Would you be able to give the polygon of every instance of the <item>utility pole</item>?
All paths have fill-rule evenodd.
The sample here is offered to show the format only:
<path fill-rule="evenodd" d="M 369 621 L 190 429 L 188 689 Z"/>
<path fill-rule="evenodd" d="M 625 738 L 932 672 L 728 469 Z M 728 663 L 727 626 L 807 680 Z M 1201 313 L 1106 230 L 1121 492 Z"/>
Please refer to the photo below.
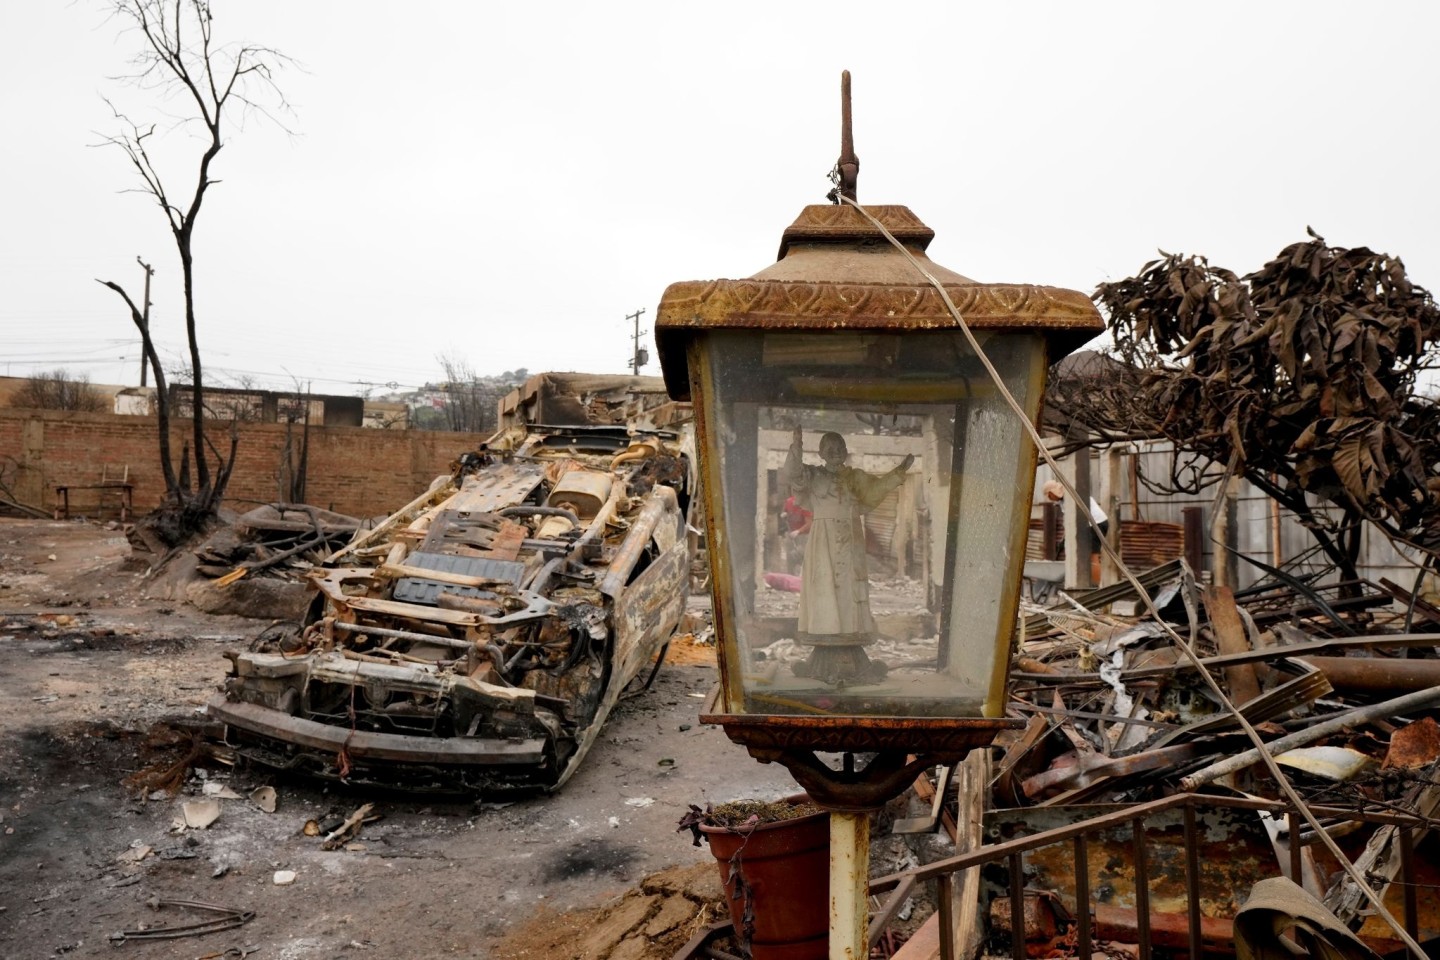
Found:
<path fill-rule="evenodd" d="M 146 337 L 149 333 L 148 328 L 149 313 L 151 304 L 150 293 L 150 282 L 155 270 L 137 255 L 136 260 L 145 272 L 142 324 Z M 147 358 L 142 347 L 140 378 L 140 387 L 145 388 L 148 382 L 148 367 Z"/>
<path fill-rule="evenodd" d="M 641 331 L 639 326 L 640 318 L 645 312 L 645 308 L 640 308 L 636 313 L 626 316 L 626 320 L 632 320 L 634 324 L 632 338 L 632 355 L 631 359 L 632 375 L 638 375 L 640 367 L 648 363 L 649 359 L 648 351 L 640 346 L 640 338 L 645 331 Z"/>

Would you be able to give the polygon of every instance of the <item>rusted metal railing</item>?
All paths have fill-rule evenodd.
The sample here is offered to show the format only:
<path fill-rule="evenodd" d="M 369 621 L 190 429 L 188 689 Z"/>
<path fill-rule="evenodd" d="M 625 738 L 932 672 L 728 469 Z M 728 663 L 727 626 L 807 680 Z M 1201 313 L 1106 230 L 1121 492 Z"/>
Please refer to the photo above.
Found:
<path fill-rule="evenodd" d="M 1013 956 L 1018 960 L 1026 958 L 1024 906 L 1024 855 L 1054 844 L 1069 843 L 1074 847 L 1075 916 L 1077 956 L 1090 957 L 1094 931 L 1090 908 L 1090 882 L 1087 844 L 1090 835 L 1129 824 L 1133 839 L 1137 939 L 1141 960 L 1149 960 L 1153 954 L 1149 903 L 1146 822 L 1162 813 L 1179 810 L 1183 815 L 1188 953 L 1193 959 L 1203 956 L 1200 874 L 1197 809 L 1232 808 L 1285 816 L 1290 836 L 1287 867 L 1291 878 L 1300 883 L 1301 853 L 1300 831 L 1303 821 L 1296 811 L 1279 802 L 1186 793 L 1127 807 L 1074 824 L 986 846 L 977 850 L 871 880 L 871 897 L 889 893 L 870 922 L 869 941 L 874 947 L 916 884 L 934 882 L 940 917 L 940 953 L 942 960 L 953 960 L 956 919 L 950 906 L 955 873 L 992 864 L 1006 864 L 1009 876 L 1010 921 Z M 1418 906 L 1413 877 L 1415 850 L 1410 829 L 1399 831 L 1400 881 L 1404 892 L 1403 925 L 1409 936 L 1418 937 Z M 1400 813 L 1358 812 L 1353 809 L 1311 806 L 1317 817 L 1421 828 L 1428 824 L 1422 817 Z"/>

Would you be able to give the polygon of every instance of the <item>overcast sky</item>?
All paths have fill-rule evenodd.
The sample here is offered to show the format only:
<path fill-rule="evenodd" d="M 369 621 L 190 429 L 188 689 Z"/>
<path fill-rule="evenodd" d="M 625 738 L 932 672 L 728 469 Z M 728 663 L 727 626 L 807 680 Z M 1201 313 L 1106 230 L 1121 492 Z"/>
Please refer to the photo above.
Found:
<path fill-rule="evenodd" d="M 214 376 L 340 393 L 440 379 L 439 353 L 461 356 L 483 375 L 525 368 L 621 372 L 630 358 L 626 315 L 643 308 L 647 331 L 664 286 L 676 280 L 748 276 L 773 261 L 781 232 L 806 204 L 823 202 L 838 147 L 839 71 L 852 70 L 860 202 L 906 204 L 937 232 L 930 256 L 977 281 L 1043 283 L 1082 289 L 1134 273 L 1158 249 L 1205 254 L 1215 263 L 1246 273 L 1313 227 L 1335 245 L 1366 245 L 1401 256 L 1417 282 L 1440 288 L 1440 214 L 1434 153 L 1440 90 L 1433 71 L 1440 5 L 1432 3 L 747 3 L 526 3 L 215 0 L 217 37 L 272 45 L 303 64 L 278 78 L 295 108 L 291 134 L 260 121 L 230 135 L 195 232 L 201 352 Z M 140 287 L 139 254 L 156 266 L 152 323 L 165 356 L 183 353 L 178 260 L 158 209 L 140 194 L 120 152 L 90 146 L 117 129 L 102 96 L 168 129 L 176 104 L 115 82 L 138 45 L 95 0 L 5 0 L 0 7 L 0 83 L 8 128 L 0 143 L 0 373 L 18 375 L 64 366 L 102 383 L 138 383 L 138 343 L 121 302 L 96 277 Z M 177 185 L 193 179 L 195 143 L 182 128 L 165 136 L 166 174 Z"/>

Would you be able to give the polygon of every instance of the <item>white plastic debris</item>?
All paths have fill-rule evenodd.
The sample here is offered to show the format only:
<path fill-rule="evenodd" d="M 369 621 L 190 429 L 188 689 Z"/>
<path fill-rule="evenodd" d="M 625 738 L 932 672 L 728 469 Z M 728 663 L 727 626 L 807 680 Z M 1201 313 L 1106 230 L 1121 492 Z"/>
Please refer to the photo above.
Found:
<path fill-rule="evenodd" d="M 185 802 L 182 806 L 182 812 L 185 826 L 191 829 L 205 829 L 219 818 L 221 811 L 221 806 L 218 800 L 214 799 Z"/>
<path fill-rule="evenodd" d="M 259 787 L 250 793 L 249 800 L 265 813 L 274 813 L 277 807 L 278 796 L 274 788 L 268 785 Z"/>

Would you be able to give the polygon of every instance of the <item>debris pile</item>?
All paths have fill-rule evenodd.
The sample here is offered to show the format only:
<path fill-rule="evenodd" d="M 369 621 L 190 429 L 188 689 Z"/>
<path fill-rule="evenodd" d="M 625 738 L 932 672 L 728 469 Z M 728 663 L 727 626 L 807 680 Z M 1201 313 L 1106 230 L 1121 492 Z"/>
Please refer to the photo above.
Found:
<path fill-rule="evenodd" d="M 270 503 L 247 512 L 200 544 L 195 550 L 199 573 L 227 584 L 246 576 L 259 574 L 297 582 L 328 554 L 350 540 L 363 525 L 361 520 L 305 504 Z"/>
<path fill-rule="evenodd" d="M 1160 616 L 1120 615 L 1116 610 L 1138 607 L 1139 594 L 1129 582 L 1061 597 L 1054 608 L 1027 606 L 1011 675 L 1010 713 L 1027 719 L 1024 729 L 997 741 L 985 842 L 995 843 L 1087 821 L 1102 811 L 1141 807 L 1184 792 L 1251 801 L 1285 799 L 1254 744 L 1182 647 L 1188 644 L 1246 721 L 1257 731 L 1297 792 L 1398 918 L 1408 910 L 1421 938 L 1440 936 L 1440 848 L 1428 833 L 1381 822 L 1388 816 L 1429 823 L 1440 807 L 1440 617 L 1395 584 L 1362 581 L 1316 586 L 1316 578 L 1270 569 L 1268 578 L 1242 591 L 1198 584 L 1180 560 L 1140 576 Z M 1319 838 L 1298 819 L 1234 807 L 1201 815 L 1197 840 L 1187 841 L 1176 809 L 1173 823 L 1155 821 L 1146 828 L 1146 863 L 1138 866 L 1131 822 L 1090 836 L 1089 887 L 1098 938 L 1136 943 L 1138 910 L 1148 910 L 1154 943 L 1164 946 L 1169 920 L 1177 947 L 1186 946 L 1185 898 L 1199 895 L 1208 943 L 1232 953 L 1231 922 L 1255 882 L 1285 874 L 1379 950 L 1403 946 Z M 1075 851 L 1068 843 L 1026 854 L 1027 948 L 1034 957 L 1058 949 L 1077 901 Z M 1010 917 L 1008 878 L 992 880 L 990 909 Z M 1200 882 L 1187 888 L 1186 845 L 1199 843 Z M 1042 915 L 1054 936 L 1031 936 L 1030 918 Z"/>
<path fill-rule="evenodd" d="M 1226 587 L 1198 586 L 1180 560 L 1151 570 L 1142 580 L 1153 595 L 1161 620 L 1104 612 L 1137 595 L 1129 583 L 1069 596 L 1062 607 L 1030 611 L 1012 677 L 1011 707 L 1030 719 L 1025 731 L 1005 744 L 996 796 L 1006 806 L 1048 806 L 1089 802 L 1139 802 L 1229 778 L 1232 786 L 1265 793 L 1266 776 L 1235 718 L 1216 697 L 1163 623 L 1188 642 L 1243 716 L 1274 744 L 1278 761 L 1296 771 L 1309 793 L 1333 803 L 1340 794 L 1364 804 L 1376 768 L 1397 766 L 1387 759 L 1393 736 L 1440 701 L 1440 633 L 1398 632 L 1387 591 L 1356 582 L 1321 588 L 1288 576 L 1262 582 L 1236 595 Z M 1409 759 L 1408 766 L 1425 766 L 1440 758 L 1439 748 L 1432 756 Z M 1420 625 L 1435 632 L 1440 621 Z"/>

